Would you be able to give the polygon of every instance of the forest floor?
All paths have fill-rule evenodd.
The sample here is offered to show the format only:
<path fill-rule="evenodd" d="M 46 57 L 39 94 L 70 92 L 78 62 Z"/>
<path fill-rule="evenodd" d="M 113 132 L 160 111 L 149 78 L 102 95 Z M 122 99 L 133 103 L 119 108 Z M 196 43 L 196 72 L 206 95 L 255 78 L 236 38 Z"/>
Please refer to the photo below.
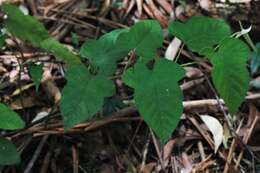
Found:
<path fill-rule="evenodd" d="M 129 88 L 122 84 L 121 78 L 115 80 L 118 94 L 113 101 L 109 104 L 106 116 L 94 118 L 71 129 L 66 133 L 63 132 L 58 104 L 61 96 L 61 92 L 66 82 L 61 70 L 62 63 L 51 56 L 43 54 L 37 50 L 25 44 L 21 44 L 24 60 L 37 58 L 45 64 L 42 82 L 37 92 L 27 73 L 21 74 L 21 80 L 17 80 L 19 73 L 17 59 L 19 55 L 11 39 L 6 39 L 7 48 L 0 51 L 0 102 L 7 104 L 21 115 L 27 124 L 25 129 L 11 133 L 1 134 L 12 139 L 21 154 L 22 161 L 19 165 L 0 167 L 0 172 L 5 173 L 119 173 L 135 173 L 139 172 L 146 173 L 160 172 L 175 173 L 203 172 L 207 173 L 220 172 L 242 172 L 249 173 L 260 172 L 260 125 L 258 108 L 260 104 L 260 70 L 251 76 L 250 89 L 236 116 L 233 117 L 232 124 L 236 137 L 231 133 L 215 92 L 210 89 L 209 81 L 205 78 L 213 67 L 208 61 L 199 57 L 190 56 L 190 51 L 185 47 L 181 50 L 181 45 L 173 38 L 168 36 L 167 29 L 169 22 L 174 20 L 185 21 L 193 16 L 200 15 L 223 18 L 232 26 L 233 31 L 240 31 L 239 22 L 240 20 L 245 28 L 252 26 L 250 35 L 255 44 L 260 40 L 260 1 L 242 0 L 233 0 L 229 2 L 205 0 L 121 0 L 59 0 L 17 1 L 11 0 L 11 3 L 15 4 L 43 23 L 48 30 L 50 35 L 77 52 L 81 44 L 90 39 L 96 39 L 108 32 L 118 28 L 125 28 L 140 20 L 147 19 L 157 19 L 164 29 L 165 35 L 163 47 L 159 52 L 163 57 L 166 52 L 175 55 L 179 50 L 180 54 L 178 61 L 181 64 L 197 61 L 202 68 L 192 65 L 186 68 L 186 79 L 181 86 L 184 93 L 184 99 L 187 103 L 184 113 L 170 140 L 163 146 L 138 114 L 135 107 L 124 107 L 122 98 L 130 94 Z M 227 143 L 221 145 L 215 154 L 214 149 L 214 136 L 203 121 L 199 117 L 199 115 L 209 115 L 216 118 L 224 132 L 223 137 Z M 126 62 L 122 61 L 118 63 L 118 68 L 123 68 Z M 19 86 L 23 89 L 21 93 Z"/>

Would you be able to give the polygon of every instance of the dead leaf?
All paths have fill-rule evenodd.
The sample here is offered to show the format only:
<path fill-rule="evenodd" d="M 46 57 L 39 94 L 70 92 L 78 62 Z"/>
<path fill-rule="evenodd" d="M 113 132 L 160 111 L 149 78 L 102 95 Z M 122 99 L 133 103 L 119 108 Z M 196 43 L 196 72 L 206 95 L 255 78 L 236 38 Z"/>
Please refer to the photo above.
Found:
<path fill-rule="evenodd" d="M 171 61 L 173 61 L 175 58 L 180 47 L 182 42 L 181 41 L 181 40 L 176 37 L 171 41 L 171 42 L 167 48 L 165 54 L 165 58 Z"/>
<path fill-rule="evenodd" d="M 170 140 L 166 143 L 166 144 L 163 149 L 163 160 L 165 161 L 169 159 L 171 155 L 175 142 L 176 141 L 172 139 Z"/>
<path fill-rule="evenodd" d="M 61 93 L 59 89 L 56 85 L 54 80 L 51 74 L 51 70 L 45 70 L 43 73 L 42 83 L 42 87 L 44 91 L 45 91 L 47 95 L 50 100 L 54 101 L 54 103 L 59 103 L 59 102 L 61 98 Z"/>
<path fill-rule="evenodd" d="M 202 120 L 206 125 L 212 134 L 213 136 L 215 147 L 215 153 L 216 153 L 218 149 L 222 142 L 223 138 L 223 128 L 220 122 L 215 118 L 211 116 L 207 115 L 201 115 L 200 117 Z"/>
<path fill-rule="evenodd" d="M 20 110 L 26 108 L 30 108 L 34 106 L 40 106 L 41 104 L 39 103 L 35 97 L 31 96 L 28 96 L 24 97 L 16 98 L 10 105 L 11 109 L 16 110 Z"/>

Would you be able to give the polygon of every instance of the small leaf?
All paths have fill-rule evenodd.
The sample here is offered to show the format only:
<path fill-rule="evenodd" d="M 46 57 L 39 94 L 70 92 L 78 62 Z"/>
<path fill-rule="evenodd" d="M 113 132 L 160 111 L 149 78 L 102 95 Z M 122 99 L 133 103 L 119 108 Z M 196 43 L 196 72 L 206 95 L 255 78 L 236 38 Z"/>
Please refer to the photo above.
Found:
<path fill-rule="evenodd" d="M 246 44 L 238 39 L 234 38 L 229 38 L 231 39 L 227 39 L 221 43 L 217 52 L 210 57 L 211 62 L 213 65 L 213 69 L 212 74 L 213 82 L 216 88 L 220 95 L 224 100 L 229 109 L 230 113 L 234 114 L 237 110 L 241 103 L 244 99 L 247 91 L 249 87 L 249 75 L 248 71 L 246 67 L 246 63 L 249 55 L 249 49 Z"/>
<path fill-rule="evenodd" d="M 117 45 L 122 45 L 126 48 L 131 49 L 136 51 L 137 55 L 141 56 L 142 57 L 151 59 L 154 58 L 155 54 L 157 48 L 161 47 L 163 42 L 163 32 L 158 21 L 154 20 L 144 20 L 137 23 L 130 28 L 128 32 L 125 32 L 121 34 L 117 41 Z"/>
<path fill-rule="evenodd" d="M 73 67 L 68 70 L 67 75 L 68 84 L 64 88 L 62 92 L 62 96 L 60 105 L 64 123 L 66 129 L 67 128 L 73 127 L 73 126 L 94 116 L 102 107 L 104 102 L 104 98 L 113 95 L 115 91 L 114 85 L 112 81 L 101 75 L 92 76 L 83 65 L 79 65 Z"/>
<path fill-rule="evenodd" d="M 210 131 L 212 133 L 215 145 L 215 153 L 216 153 L 223 140 L 224 131 L 222 126 L 219 121 L 215 118 L 211 116 L 207 115 L 202 115 L 200 116 L 203 121 L 206 125 Z"/>
<path fill-rule="evenodd" d="M 20 160 L 20 156 L 16 149 L 15 145 L 11 142 L 8 140 L 4 138 L 0 137 L 0 165 L 11 165 L 19 163 L 21 159 Z"/>
<path fill-rule="evenodd" d="M 71 34 L 72 44 L 77 47 L 79 46 L 79 39 L 77 34 L 73 32 L 71 32 Z"/>
<path fill-rule="evenodd" d="M 56 57 L 66 61 L 68 64 L 72 65 L 76 65 L 80 64 L 80 59 L 69 50 L 63 45 L 56 40 L 52 38 L 49 38 L 41 42 L 40 47 L 44 49 L 55 56 Z"/>
<path fill-rule="evenodd" d="M 3 104 L 0 103 L 0 129 L 11 130 L 19 129 L 24 128 L 25 124 L 24 122 L 17 113 L 12 110 Z"/>
<path fill-rule="evenodd" d="M 171 23 L 169 27 L 169 31 L 175 36 L 182 40 L 192 51 L 197 52 L 204 55 L 203 53 L 203 49 L 208 48 L 206 49 L 211 49 L 214 45 L 219 43 L 219 42 L 225 38 L 230 36 L 231 33 L 230 28 L 224 21 L 219 19 L 215 19 L 203 16 L 195 16 L 197 17 L 193 17 L 185 23 L 175 22 Z"/>
<path fill-rule="evenodd" d="M 36 65 L 32 64 L 30 65 L 29 66 L 29 71 L 33 81 L 36 87 L 36 91 L 38 91 L 39 85 L 40 85 L 43 72 L 43 66 L 41 65 Z"/>
<path fill-rule="evenodd" d="M 107 76 L 111 75 L 115 72 L 116 68 L 116 61 L 117 61 L 127 55 L 130 50 L 131 49 L 129 49 L 123 45 L 118 45 L 117 46 L 116 41 L 120 34 L 126 31 L 125 29 L 118 29 L 104 35 L 98 40 L 90 40 L 84 43 L 81 48 L 80 50 L 80 54 L 83 58 L 87 58 L 90 62 L 90 63 L 98 72 L 103 74 Z"/>
<path fill-rule="evenodd" d="M 3 4 L 2 6 L 2 10 L 7 14 L 7 18 L 4 22 L 7 29 L 11 34 L 20 39 L 24 41 L 28 41 L 34 46 L 39 47 L 41 42 L 49 37 L 48 33 L 43 24 L 39 22 L 31 16 L 27 15 L 24 15 L 20 9 L 15 6 L 7 4 Z"/>
<path fill-rule="evenodd" d="M 170 61 L 161 59 L 157 61 L 152 71 L 147 68 L 143 63 L 139 62 L 132 68 L 127 71 L 124 75 L 123 80 L 126 84 L 134 88 L 135 90 L 134 98 L 137 107 L 145 121 L 155 132 L 160 138 L 164 143 L 169 138 L 172 132 L 176 127 L 182 114 L 183 108 L 182 102 L 183 98 L 182 92 L 177 82 L 185 75 L 185 71 L 177 64 Z"/>
<path fill-rule="evenodd" d="M 253 53 L 250 64 L 251 74 L 252 74 L 256 73 L 259 68 L 260 64 L 260 43 L 258 43 L 256 44 L 257 52 L 253 52 Z"/>

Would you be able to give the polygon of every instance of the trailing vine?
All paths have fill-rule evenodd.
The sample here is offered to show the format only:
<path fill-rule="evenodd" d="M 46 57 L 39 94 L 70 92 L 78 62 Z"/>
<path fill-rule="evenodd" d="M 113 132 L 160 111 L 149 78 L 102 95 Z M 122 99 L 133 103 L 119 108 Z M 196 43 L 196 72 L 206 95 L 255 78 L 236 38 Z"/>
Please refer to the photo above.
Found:
<path fill-rule="evenodd" d="M 66 74 L 67 84 L 62 91 L 62 97 L 60 103 L 60 110 L 62 114 L 65 129 L 68 129 L 82 122 L 92 118 L 97 113 L 102 110 L 105 98 L 115 95 L 116 91 L 114 83 L 110 78 L 116 71 L 118 61 L 125 57 L 131 52 L 138 56 L 137 62 L 123 73 L 122 79 L 125 84 L 134 89 L 134 103 L 146 123 L 151 127 L 162 142 L 166 142 L 177 125 L 183 112 L 183 94 L 178 84 L 179 81 L 184 78 L 185 74 L 183 67 L 175 63 L 164 58 L 158 58 L 156 50 L 162 46 L 163 40 L 163 32 L 158 22 L 154 20 L 147 20 L 141 21 L 126 29 L 118 29 L 104 35 L 97 40 L 88 40 L 81 46 L 79 56 L 73 53 L 60 43 L 48 35 L 48 32 L 43 25 L 31 16 L 24 15 L 17 7 L 6 4 L 0 7 L 7 16 L 4 22 L 4 26 L 7 30 L 8 34 L 45 51 L 66 62 Z M 213 66 L 211 76 L 215 87 L 223 99 L 231 114 L 235 114 L 238 108 L 243 101 L 249 86 L 249 74 L 246 66 L 249 53 L 249 49 L 245 43 L 239 39 L 232 37 L 231 28 L 222 20 L 199 16 L 191 18 L 187 23 L 174 22 L 169 25 L 169 31 L 172 35 L 181 39 L 190 50 L 208 59 Z M 13 111 L 1 102 L 0 107 L 0 129 L 5 130 L 15 130 L 24 128 L 25 124 L 18 114 Z M 0 165 L 5 165 L 17 163 L 21 160 L 13 144 L 6 138 L 0 136 Z M 42 66 L 31 65 L 29 68 L 36 86 L 39 86 Z M 89 60 L 87 65 L 82 63 L 82 59 Z M 5 157 L 3 153 L 9 153 L 10 157 Z M 147 67 L 149 62 L 154 62 L 152 66 Z"/>

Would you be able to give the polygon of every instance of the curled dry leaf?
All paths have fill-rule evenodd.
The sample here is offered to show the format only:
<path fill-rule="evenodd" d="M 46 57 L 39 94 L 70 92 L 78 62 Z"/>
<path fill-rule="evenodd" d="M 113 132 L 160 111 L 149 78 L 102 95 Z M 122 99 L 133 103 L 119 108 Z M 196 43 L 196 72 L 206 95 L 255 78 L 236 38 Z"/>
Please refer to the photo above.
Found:
<path fill-rule="evenodd" d="M 223 140 L 223 128 L 219 121 L 215 118 L 211 116 L 207 115 L 201 115 L 200 117 L 202 120 L 207 126 L 211 133 L 212 133 L 215 145 L 215 153 L 216 153 Z"/>
<path fill-rule="evenodd" d="M 167 48 L 166 52 L 165 53 L 165 58 L 172 61 L 174 60 L 180 47 L 182 42 L 181 41 L 181 40 L 176 37 L 171 41 L 171 42 Z"/>

